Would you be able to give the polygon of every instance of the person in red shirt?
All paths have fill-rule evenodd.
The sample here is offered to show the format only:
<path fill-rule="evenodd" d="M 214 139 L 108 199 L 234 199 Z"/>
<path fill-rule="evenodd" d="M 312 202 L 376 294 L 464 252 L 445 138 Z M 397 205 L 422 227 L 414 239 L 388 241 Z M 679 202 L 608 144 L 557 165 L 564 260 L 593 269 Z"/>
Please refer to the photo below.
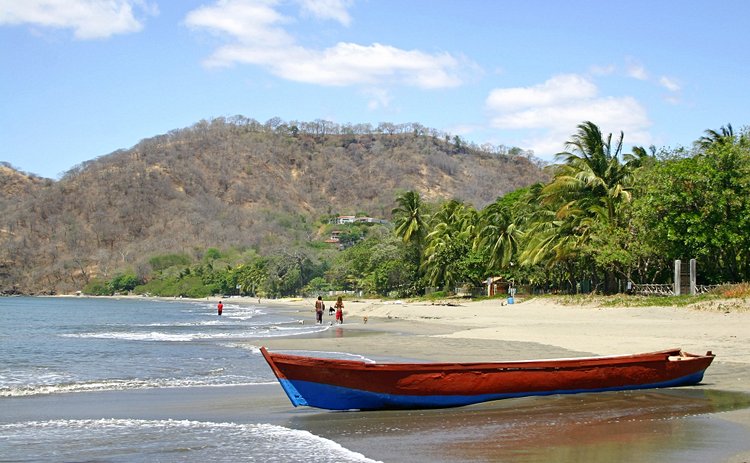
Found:
<path fill-rule="evenodd" d="M 218 316 L 220 316 L 222 315 L 223 307 L 222 301 L 219 301 L 218 306 L 217 304 Z"/>
<path fill-rule="evenodd" d="M 342 324 L 343 324 L 343 306 L 344 306 L 341 295 L 340 297 L 339 295 L 336 302 L 334 307 L 336 308 L 336 316 L 335 316 L 337 323 Z"/>

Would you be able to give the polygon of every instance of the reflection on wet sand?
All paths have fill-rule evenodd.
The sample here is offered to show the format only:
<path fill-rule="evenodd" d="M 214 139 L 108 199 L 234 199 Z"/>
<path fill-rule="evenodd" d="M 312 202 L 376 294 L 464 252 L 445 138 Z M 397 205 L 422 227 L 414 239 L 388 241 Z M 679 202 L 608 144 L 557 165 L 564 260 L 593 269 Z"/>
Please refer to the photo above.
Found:
<path fill-rule="evenodd" d="M 750 407 L 750 394 L 695 388 L 672 389 L 555 396 L 505 400 L 477 406 L 452 409 L 415 411 L 334 413 L 328 412 L 297 415 L 292 420 L 291 426 L 304 428 L 322 436 L 331 438 L 351 449 L 366 454 L 376 454 L 384 461 L 403 461 L 408 454 L 408 461 L 450 462 L 457 461 L 567 462 L 592 461 L 717 461 L 745 448 L 742 427 L 720 420 L 710 420 L 707 415 Z M 684 449 L 690 449 L 689 456 L 682 453 Z"/>

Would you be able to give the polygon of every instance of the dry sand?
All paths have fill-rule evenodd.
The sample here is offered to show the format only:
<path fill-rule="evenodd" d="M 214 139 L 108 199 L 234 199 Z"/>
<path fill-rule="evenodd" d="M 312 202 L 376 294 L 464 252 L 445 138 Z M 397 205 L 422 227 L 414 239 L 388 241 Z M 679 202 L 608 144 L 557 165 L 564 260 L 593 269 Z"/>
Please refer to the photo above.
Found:
<path fill-rule="evenodd" d="M 625 354 L 679 347 L 694 353 L 714 352 L 717 356 L 716 362 L 728 362 L 750 366 L 750 302 L 744 303 L 748 310 L 742 310 L 737 303 L 732 311 L 714 307 L 663 307 L 607 308 L 587 306 L 565 306 L 552 299 L 535 298 L 509 305 L 499 299 L 451 303 L 451 305 L 401 301 L 345 301 L 345 324 L 341 327 L 347 330 L 380 330 L 392 334 L 397 333 L 410 334 L 439 344 L 441 339 L 462 340 L 464 344 L 480 341 L 509 341 L 534 343 L 569 351 L 599 355 Z M 262 300 L 264 305 L 299 306 L 301 319 L 308 323 L 314 323 L 313 300 L 293 299 L 274 301 Z M 419 350 L 398 351 L 399 355 L 429 359 L 451 354 L 433 349 Z M 351 346 L 356 353 L 369 354 L 373 352 L 356 352 L 361 340 L 349 342 L 345 336 L 338 341 L 342 346 Z M 462 357 L 484 357 L 485 353 L 464 351 L 457 354 Z M 491 352 L 492 359 L 501 360 L 505 354 L 501 351 Z M 380 348 L 389 348 L 383 343 L 378 341 Z M 326 315 L 325 323 L 331 319 Z"/>

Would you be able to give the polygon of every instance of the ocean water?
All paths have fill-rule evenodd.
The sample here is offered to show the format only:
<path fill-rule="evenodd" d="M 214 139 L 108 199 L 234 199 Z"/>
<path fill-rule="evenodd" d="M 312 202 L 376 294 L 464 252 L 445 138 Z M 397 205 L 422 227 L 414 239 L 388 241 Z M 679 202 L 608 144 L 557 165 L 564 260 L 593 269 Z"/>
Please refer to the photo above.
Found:
<path fill-rule="evenodd" d="M 166 407 L 165 400 L 177 393 L 187 391 L 225 390 L 245 386 L 252 393 L 254 387 L 275 383 L 275 378 L 257 349 L 265 337 L 313 335 L 329 327 L 301 323 L 296 312 L 272 311 L 258 305 L 238 305 L 226 300 L 223 316 L 216 316 L 216 301 L 197 302 L 129 299 L 0 297 L 0 461 L 173 461 L 358 461 L 373 461 L 332 441 L 305 431 L 265 422 L 224 422 L 183 419 L 127 419 L 127 413 L 93 419 L 67 418 L 78 414 L 94 416 L 106 409 L 99 404 L 115 402 L 123 409 L 138 409 L 141 399 L 127 394 L 158 392 L 162 398 L 153 407 Z M 160 414 L 186 415 L 199 401 L 188 393 L 187 399 Z M 12 412 L 20 407 L 40 419 L 27 420 L 29 413 Z"/>
<path fill-rule="evenodd" d="M 258 306 L 245 307 L 227 302 L 223 317 L 216 316 L 215 302 L 199 303 L 124 299 L 120 300 L 87 298 L 0 298 L 0 346 L 3 362 L 0 366 L 0 397 L 8 397 L 75 392 L 141 388 L 253 384 L 274 380 L 260 355 L 249 355 L 258 349 L 244 342 L 249 339 L 261 340 L 265 337 L 305 335 L 324 330 L 327 326 L 305 325 L 290 316 L 271 313 Z"/>

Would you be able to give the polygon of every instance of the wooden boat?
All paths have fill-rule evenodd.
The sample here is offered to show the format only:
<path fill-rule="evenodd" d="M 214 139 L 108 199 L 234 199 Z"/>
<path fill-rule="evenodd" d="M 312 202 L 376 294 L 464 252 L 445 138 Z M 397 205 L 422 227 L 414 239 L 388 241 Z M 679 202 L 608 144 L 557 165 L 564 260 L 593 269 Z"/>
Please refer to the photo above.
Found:
<path fill-rule="evenodd" d="M 294 406 L 301 405 L 333 410 L 371 410 L 437 408 L 461 406 L 500 399 L 530 396 L 672 387 L 698 384 L 715 356 L 710 351 L 703 355 L 690 354 L 678 349 L 631 355 L 545 360 L 474 363 L 370 363 L 358 361 L 310 357 L 269 352 L 262 346 L 261 352 Z"/>

